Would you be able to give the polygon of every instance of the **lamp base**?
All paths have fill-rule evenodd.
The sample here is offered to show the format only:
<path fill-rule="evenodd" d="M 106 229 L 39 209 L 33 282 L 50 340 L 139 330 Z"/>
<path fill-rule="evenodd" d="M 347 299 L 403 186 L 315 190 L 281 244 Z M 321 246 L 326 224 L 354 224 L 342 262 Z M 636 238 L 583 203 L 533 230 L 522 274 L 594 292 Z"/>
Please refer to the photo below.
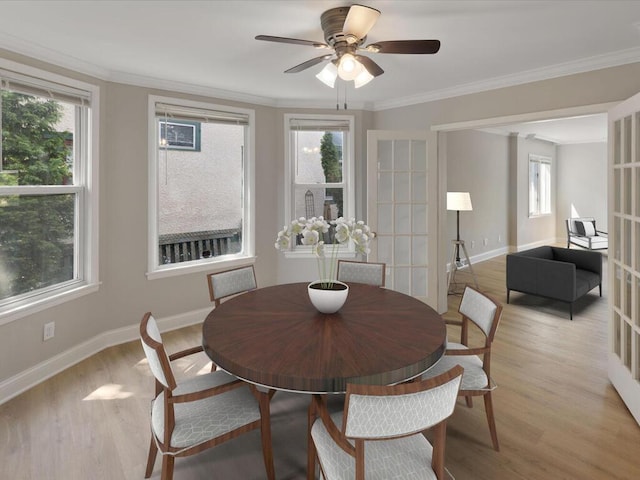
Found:
<path fill-rule="evenodd" d="M 460 249 L 462 249 L 463 256 L 466 261 L 466 265 L 468 267 L 474 282 L 476 288 L 479 289 L 479 287 L 476 276 L 473 270 L 471 262 L 468 255 L 464 240 L 456 239 L 452 240 L 453 248 L 453 252 L 449 271 L 447 287 L 447 294 L 459 294 L 459 293 L 451 290 L 451 284 L 456 285 L 455 278 L 457 271 L 464 267 L 465 265 L 461 260 L 460 255 Z"/>

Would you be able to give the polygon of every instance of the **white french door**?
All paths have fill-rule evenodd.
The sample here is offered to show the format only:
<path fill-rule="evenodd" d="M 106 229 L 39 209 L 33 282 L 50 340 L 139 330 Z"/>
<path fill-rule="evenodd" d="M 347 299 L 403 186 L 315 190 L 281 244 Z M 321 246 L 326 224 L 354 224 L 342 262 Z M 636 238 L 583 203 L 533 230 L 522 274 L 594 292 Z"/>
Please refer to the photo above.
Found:
<path fill-rule="evenodd" d="M 640 425 L 640 93 L 609 110 L 609 207 L 609 301 L 609 351 L 608 370 L 609 378 L 636 420 Z"/>
<path fill-rule="evenodd" d="M 437 304 L 437 228 L 433 226 L 437 215 L 437 180 L 435 162 L 429 162 L 428 143 L 429 131 L 403 132 L 371 130 L 367 136 L 367 201 L 368 223 L 377 236 L 371 247 L 370 262 L 386 262 L 386 287 L 411 295 L 436 308 Z"/>

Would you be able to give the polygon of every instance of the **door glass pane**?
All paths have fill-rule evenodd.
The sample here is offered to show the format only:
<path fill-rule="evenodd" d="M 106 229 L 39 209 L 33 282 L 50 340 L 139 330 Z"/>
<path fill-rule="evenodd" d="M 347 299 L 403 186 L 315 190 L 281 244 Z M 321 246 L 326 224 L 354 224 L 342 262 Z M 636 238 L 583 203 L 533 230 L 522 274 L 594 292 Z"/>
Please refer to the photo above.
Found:
<path fill-rule="evenodd" d="M 428 236 L 422 236 L 414 235 L 412 241 L 412 265 L 427 265 L 427 255 L 428 247 L 427 242 Z"/>
<path fill-rule="evenodd" d="M 396 267 L 394 270 L 394 280 L 393 289 L 402 293 L 409 295 L 411 294 L 411 268 L 407 267 Z"/>
<path fill-rule="evenodd" d="M 633 168 L 623 168 L 622 171 L 623 179 L 623 183 L 624 213 L 631 215 L 632 213 L 632 204 L 633 199 L 632 190 L 632 182 Z"/>
<path fill-rule="evenodd" d="M 74 268 L 75 208 L 76 200 L 73 194 L 33 196 L 21 195 L 0 197 L 0 244 L 2 248 L 0 252 L 0 300 L 52 286 L 76 278 Z"/>
<path fill-rule="evenodd" d="M 412 141 L 411 144 L 412 166 L 412 171 L 426 171 L 427 168 L 426 163 L 427 154 L 426 151 L 426 141 Z"/>
<path fill-rule="evenodd" d="M 377 242 L 378 254 L 378 261 L 384 263 L 388 265 L 392 265 L 393 261 L 393 237 L 387 236 L 379 236 L 374 240 Z"/>
<path fill-rule="evenodd" d="M 394 171 L 409 171 L 411 163 L 410 150 L 410 142 L 407 140 L 396 140 L 394 143 Z"/>
<path fill-rule="evenodd" d="M 378 182 L 378 202 L 391 202 L 393 199 L 393 174 L 386 172 L 380 172 Z"/>
<path fill-rule="evenodd" d="M 623 136 L 624 140 L 623 159 L 623 163 L 630 163 L 632 160 L 632 151 L 631 147 L 632 143 L 632 138 L 631 117 L 625 117 L 624 122 L 624 129 Z"/>
<path fill-rule="evenodd" d="M 427 179 L 426 172 L 421 172 L 415 173 L 415 171 L 412 175 L 412 202 L 423 203 L 427 201 L 427 187 L 426 183 Z"/>
<path fill-rule="evenodd" d="M 395 202 L 409 202 L 411 199 L 411 174 L 408 172 L 399 172 L 394 175 L 395 183 L 394 181 L 395 197 Z"/>
<path fill-rule="evenodd" d="M 392 170 L 393 166 L 393 141 L 386 140 L 382 140 L 378 142 L 378 159 L 379 169 L 383 171 L 387 171 Z"/>
<path fill-rule="evenodd" d="M 401 265 L 411 265 L 411 237 L 407 236 L 396 236 L 395 239 L 394 258 L 394 262 L 396 266 Z"/>
<path fill-rule="evenodd" d="M 415 234 L 427 234 L 427 204 L 417 204 L 412 206 L 412 213 L 413 225 L 412 232 Z"/>
<path fill-rule="evenodd" d="M 395 205 L 395 220 L 394 225 L 396 234 L 407 234 L 411 233 L 411 205 L 401 205 Z"/>
<path fill-rule="evenodd" d="M 421 267 L 417 268 L 413 267 L 412 270 L 412 295 L 418 297 L 427 297 L 427 268 Z"/>
<path fill-rule="evenodd" d="M 378 229 L 379 233 L 384 234 L 389 234 L 393 233 L 393 205 L 389 204 L 384 205 L 378 205 Z"/>

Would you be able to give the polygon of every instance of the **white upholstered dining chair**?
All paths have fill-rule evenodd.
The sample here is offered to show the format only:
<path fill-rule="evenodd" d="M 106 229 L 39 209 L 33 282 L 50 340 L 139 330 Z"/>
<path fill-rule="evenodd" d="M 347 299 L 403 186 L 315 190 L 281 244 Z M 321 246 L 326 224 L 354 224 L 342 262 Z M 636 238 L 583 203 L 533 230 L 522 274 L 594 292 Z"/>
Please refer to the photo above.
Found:
<path fill-rule="evenodd" d="M 151 476 L 158 451 L 162 454 L 162 480 L 172 480 L 175 458 L 196 454 L 256 428 L 261 430 L 263 457 L 268 479 L 275 480 L 272 450 L 270 420 L 269 395 L 257 392 L 255 388 L 224 372 L 218 371 L 195 376 L 177 384 L 170 361 L 201 351 L 203 347 L 196 347 L 170 355 L 166 353 L 155 319 L 149 311 L 143 317 L 140 324 L 140 336 L 143 348 L 155 380 L 155 397 L 152 401 L 151 412 L 151 439 L 145 477 Z"/>
<path fill-rule="evenodd" d="M 343 260 L 338 260 L 337 269 L 337 280 L 347 283 L 353 282 L 379 286 L 385 286 L 385 272 L 386 266 L 384 263 L 362 262 Z"/>
<path fill-rule="evenodd" d="M 309 472 L 315 474 L 315 460 L 318 459 L 322 478 L 328 480 L 357 480 L 372 479 L 381 480 L 393 478 L 412 479 L 434 479 L 443 480 L 445 476 L 444 458 L 446 437 L 446 420 L 453 413 L 462 375 L 462 368 L 456 365 L 451 370 L 431 379 L 389 386 L 348 384 L 347 388 L 344 411 L 329 415 L 324 397 L 315 395 L 309 413 Z M 433 446 L 421 432 L 431 429 L 433 436 Z"/>
<path fill-rule="evenodd" d="M 460 343 L 448 342 L 444 356 L 422 376 L 423 379 L 438 375 L 456 365 L 461 365 L 464 369 L 459 396 L 464 396 L 468 407 L 472 407 L 472 396 L 484 396 L 485 410 L 494 449 L 499 452 L 499 447 L 492 402 L 492 392 L 497 386 L 491 377 L 490 370 L 492 345 L 502 312 L 502 305 L 485 294 L 469 286 L 466 286 L 458 310 L 463 319 L 458 323 L 461 327 L 461 336 Z M 484 345 L 473 348 L 469 346 L 468 336 L 470 324 L 475 325 L 484 337 Z"/>
<path fill-rule="evenodd" d="M 222 299 L 234 295 L 252 290 L 257 288 L 254 265 L 243 267 L 207 274 L 210 298 L 217 308 L 220 304 Z"/>

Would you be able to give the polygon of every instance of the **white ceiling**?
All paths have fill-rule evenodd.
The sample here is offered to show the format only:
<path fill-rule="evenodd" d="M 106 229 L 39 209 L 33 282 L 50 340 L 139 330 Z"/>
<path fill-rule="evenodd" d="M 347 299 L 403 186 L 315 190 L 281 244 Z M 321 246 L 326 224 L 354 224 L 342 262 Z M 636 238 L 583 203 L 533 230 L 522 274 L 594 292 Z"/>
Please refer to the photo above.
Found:
<path fill-rule="evenodd" d="M 247 0 L 225 1 L 112 1 L 108 0 L 60 1 L 0 1 L 0 47 L 64 66 L 108 80 L 141 85 L 164 87 L 267 105 L 335 108 L 337 93 L 314 78 L 322 64 L 297 74 L 283 74 L 284 70 L 319 55 L 312 47 L 254 40 L 258 34 L 324 41 L 319 17 L 324 10 L 354 2 L 318 0 L 290 1 Z M 378 110 L 594 69 L 640 61 L 640 0 L 555 0 L 545 1 L 511 0 L 422 1 L 406 0 L 362 0 L 363 4 L 379 9 L 383 13 L 370 31 L 367 42 L 404 39 L 439 39 L 443 45 L 436 55 L 369 54 L 386 72 L 356 91 L 351 84 L 346 87 L 348 107 Z M 344 103 L 344 85 L 340 92 L 340 104 Z"/>

